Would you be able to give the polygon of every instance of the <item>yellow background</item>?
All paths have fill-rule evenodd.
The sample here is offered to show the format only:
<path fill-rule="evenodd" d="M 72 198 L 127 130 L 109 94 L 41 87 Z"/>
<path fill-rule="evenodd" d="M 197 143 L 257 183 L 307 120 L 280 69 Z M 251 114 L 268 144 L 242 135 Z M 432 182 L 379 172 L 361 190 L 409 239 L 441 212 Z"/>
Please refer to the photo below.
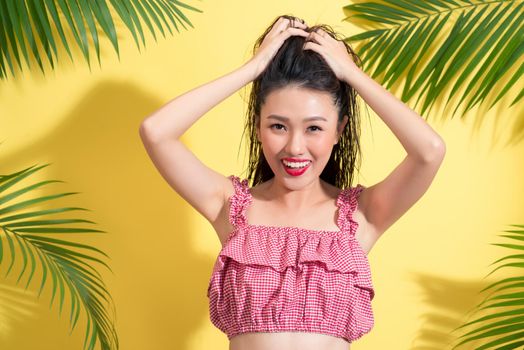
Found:
<path fill-rule="evenodd" d="M 140 121 L 177 95 L 232 71 L 248 59 L 254 42 L 277 15 L 288 13 L 305 19 L 308 24 L 327 23 L 348 37 L 364 30 L 343 20 L 346 1 L 251 1 L 187 2 L 204 12 L 183 11 L 195 26 L 165 39 L 158 33 L 157 44 L 147 31 L 147 47 L 139 53 L 127 29 L 117 21 L 121 52 L 120 62 L 107 39 L 102 40 L 102 64 L 99 68 L 93 49 L 91 72 L 77 49 L 73 65 L 63 51 L 57 68 L 43 76 L 36 65 L 0 84 L 0 161 L 2 174 L 11 173 L 34 164 L 53 163 L 28 181 L 59 179 L 67 182 L 48 185 L 47 193 L 77 191 L 81 193 L 53 203 L 86 207 L 93 211 L 75 216 L 98 222 L 96 228 L 109 232 L 82 237 L 82 242 L 95 245 L 112 257 L 107 261 L 114 273 L 97 264 L 115 301 L 121 350 L 228 349 L 227 337 L 210 324 L 205 290 L 220 244 L 212 226 L 167 185 L 148 158 L 137 133 Z M 466 320 L 466 313 L 480 301 L 479 291 L 495 278 L 481 279 L 493 269 L 489 264 L 509 251 L 489 244 L 504 241 L 496 236 L 514 224 L 523 223 L 524 185 L 522 181 L 524 143 L 508 144 L 523 107 L 506 108 L 516 95 L 514 91 L 490 111 L 483 107 L 471 111 L 464 120 L 446 116 L 439 102 L 428 121 L 446 143 L 447 155 L 430 189 L 375 245 L 369 254 L 376 294 L 374 301 L 375 328 L 352 345 L 352 349 L 445 349 L 453 339 L 449 332 Z M 50 310 L 50 281 L 39 301 L 34 296 L 41 282 L 37 278 L 24 293 L 26 277 L 16 286 L 20 263 L 0 285 L 0 348 L 22 350 L 81 349 L 85 333 L 85 314 L 70 336 L 68 303 L 59 319 L 57 301 Z M 225 175 L 244 175 L 246 139 L 241 140 L 246 94 L 243 88 L 203 116 L 183 137 L 183 141 L 207 165 Z M 385 178 L 403 158 L 406 151 L 379 117 L 370 109 L 370 118 L 362 114 L 363 167 L 359 182 L 369 186 Z M 3 261 L 0 271 L 4 277 L 8 260 Z M 398 97 L 401 90 L 394 87 L 391 91 Z M 415 99 L 407 104 L 413 108 Z"/>

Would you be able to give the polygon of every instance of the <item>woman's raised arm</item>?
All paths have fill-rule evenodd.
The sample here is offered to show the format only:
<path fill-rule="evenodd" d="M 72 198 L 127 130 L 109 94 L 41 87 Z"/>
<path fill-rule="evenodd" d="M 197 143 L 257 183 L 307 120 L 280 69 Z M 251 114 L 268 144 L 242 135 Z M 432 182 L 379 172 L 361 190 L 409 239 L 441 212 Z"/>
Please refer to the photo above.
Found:
<path fill-rule="evenodd" d="M 139 134 L 148 154 L 158 171 L 173 189 L 204 217 L 213 224 L 218 217 L 225 202 L 226 189 L 233 186 L 228 178 L 208 167 L 199 160 L 179 139 L 197 120 L 216 105 L 252 80 L 255 72 L 252 63 L 247 63 L 229 73 L 191 90 L 173 99 L 158 110 L 143 120 L 139 129 Z M 216 139 L 207 141 L 212 148 L 213 142 L 220 142 L 220 134 Z"/>

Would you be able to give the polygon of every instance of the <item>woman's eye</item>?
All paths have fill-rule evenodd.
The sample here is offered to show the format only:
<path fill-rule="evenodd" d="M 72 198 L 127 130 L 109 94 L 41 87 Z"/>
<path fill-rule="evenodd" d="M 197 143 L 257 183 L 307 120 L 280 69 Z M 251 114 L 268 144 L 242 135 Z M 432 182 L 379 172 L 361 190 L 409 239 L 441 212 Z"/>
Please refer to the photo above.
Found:
<path fill-rule="evenodd" d="M 323 130 L 317 126 L 311 126 L 311 128 L 315 128 L 319 131 Z"/>
<path fill-rule="evenodd" d="M 269 127 L 273 128 L 282 126 L 283 128 L 283 125 L 281 124 L 273 124 Z M 280 128 L 276 128 L 278 130 L 282 130 Z"/>

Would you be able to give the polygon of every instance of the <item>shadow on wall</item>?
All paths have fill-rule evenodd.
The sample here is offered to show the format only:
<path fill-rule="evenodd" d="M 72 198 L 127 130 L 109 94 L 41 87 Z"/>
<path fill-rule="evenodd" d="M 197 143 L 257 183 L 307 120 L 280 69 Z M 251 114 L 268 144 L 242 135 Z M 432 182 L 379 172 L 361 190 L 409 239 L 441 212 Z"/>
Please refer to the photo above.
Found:
<path fill-rule="evenodd" d="M 198 256 L 189 249 L 189 238 L 193 233 L 186 219 L 190 207 L 162 178 L 148 157 L 139 137 L 138 129 L 141 121 L 162 103 L 132 85 L 115 82 L 106 82 L 97 86 L 84 97 L 57 128 L 43 138 L 27 144 L 25 148 L 7 158 L 0 156 L 4 174 L 35 164 L 53 163 L 41 172 L 41 177 L 66 181 L 43 186 L 46 193 L 81 192 L 49 203 L 52 207 L 75 206 L 86 208 L 92 212 L 76 212 L 77 216 L 98 223 L 90 226 L 108 233 L 74 237 L 76 241 L 95 246 L 108 254 L 110 258 L 104 260 L 111 268 L 114 274 L 98 263 L 92 265 L 100 272 L 114 300 L 117 314 L 116 326 L 122 349 L 183 349 L 187 339 L 195 329 L 199 328 L 207 317 L 206 290 L 212 264 L 208 257 Z M 11 320 L 0 340 L 1 348 L 24 350 L 34 349 L 37 343 L 39 350 L 63 348 L 81 349 L 86 330 L 83 312 L 73 333 L 69 335 L 69 298 L 67 294 L 62 315 L 58 319 L 59 303 L 56 298 L 49 310 L 52 282 L 48 281 L 40 299 L 37 312 Z M 38 291 L 42 280 L 34 276 L 27 291 Z M 10 274 L 13 285 L 21 270 L 19 262 Z M 20 282 L 21 289 L 27 281 L 27 275 Z M 63 323 L 64 328 L 60 329 L 52 324 Z M 3 135 L 4 142 L 9 142 L 9 135 Z M 218 249 L 220 241 L 214 236 Z M 26 296 L 29 301 L 37 299 Z"/>
<path fill-rule="evenodd" d="M 489 280 L 475 281 L 454 280 L 437 276 L 417 273 L 411 273 L 410 279 L 420 290 L 418 304 L 425 305 L 426 310 L 420 312 L 419 320 L 420 326 L 413 339 L 410 350 L 449 350 L 464 339 L 458 340 L 459 336 L 491 322 L 480 322 L 474 325 L 454 331 L 452 330 L 463 324 L 487 315 L 486 312 L 473 312 L 476 305 L 483 301 L 491 291 L 478 292 L 496 280 Z M 458 347 L 457 350 L 474 350 L 488 341 L 482 339 L 466 343 Z"/>

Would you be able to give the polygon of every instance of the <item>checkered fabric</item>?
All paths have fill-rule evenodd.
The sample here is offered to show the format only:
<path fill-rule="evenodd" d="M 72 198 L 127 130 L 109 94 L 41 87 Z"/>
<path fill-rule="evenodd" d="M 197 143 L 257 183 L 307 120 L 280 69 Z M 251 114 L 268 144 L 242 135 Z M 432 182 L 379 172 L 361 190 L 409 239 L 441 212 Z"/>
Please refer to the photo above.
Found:
<path fill-rule="evenodd" d="M 336 201 L 338 231 L 326 231 L 306 229 L 297 227 L 277 227 L 248 224 L 246 216 L 246 209 L 252 201 L 248 180 L 230 174 L 236 193 L 229 198 L 229 219 L 234 228 L 217 257 L 208 286 L 209 312 L 212 323 L 230 339 L 236 335 L 248 332 L 316 332 L 342 338 L 350 343 L 368 333 L 375 324 L 371 302 L 374 296 L 374 291 L 368 258 L 355 237 L 358 224 L 351 216 L 357 207 L 357 197 L 365 186 L 360 184 L 340 191 Z"/>

